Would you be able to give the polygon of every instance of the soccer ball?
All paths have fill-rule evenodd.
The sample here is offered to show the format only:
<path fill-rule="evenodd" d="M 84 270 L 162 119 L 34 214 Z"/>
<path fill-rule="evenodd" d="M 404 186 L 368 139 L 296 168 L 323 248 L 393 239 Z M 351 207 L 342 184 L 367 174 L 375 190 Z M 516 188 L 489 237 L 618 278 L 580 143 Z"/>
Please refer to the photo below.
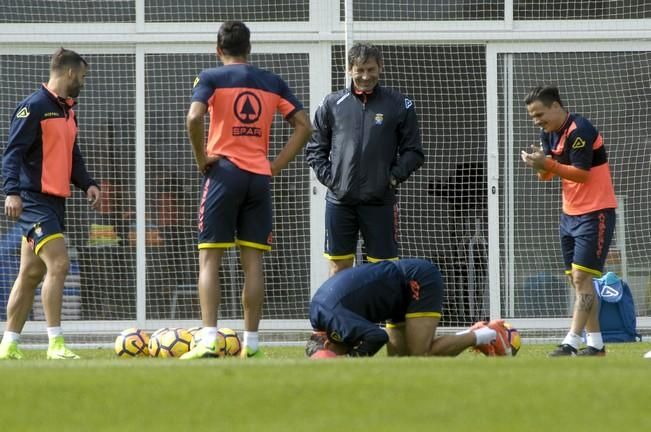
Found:
<path fill-rule="evenodd" d="M 149 335 L 143 330 L 136 328 L 128 328 L 120 333 L 116 338 L 114 348 L 118 357 L 130 357 L 145 356 L 149 355 L 148 347 Z"/>
<path fill-rule="evenodd" d="M 507 322 L 503 324 L 507 331 L 508 337 L 508 341 L 510 345 L 511 349 L 511 356 L 516 356 L 521 347 L 521 338 L 518 330 L 511 325 L 511 324 Z"/>
<path fill-rule="evenodd" d="M 506 332 L 506 339 L 504 342 L 509 345 L 503 347 L 503 352 L 500 344 L 500 353 L 496 353 L 496 346 L 492 343 L 475 346 L 472 350 L 476 352 L 480 352 L 487 356 L 515 356 L 521 348 L 521 338 L 518 330 L 509 323 L 502 320 L 501 325 L 499 322 L 495 325 L 502 326 Z M 470 328 L 482 325 L 486 325 L 486 322 L 481 322 Z"/>
<path fill-rule="evenodd" d="M 223 334 L 217 333 L 217 336 L 214 342 L 208 342 L 203 339 L 204 336 L 202 331 L 197 331 L 191 341 L 190 349 L 194 349 L 198 345 L 202 344 L 208 346 L 212 350 L 216 352 L 216 357 L 223 357 L 226 353 L 226 342 Z"/>
<path fill-rule="evenodd" d="M 242 345 L 240 340 L 236 332 L 229 328 L 219 328 L 218 331 L 218 335 L 220 335 L 224 338 L 225 342 L 225 355 L 230 356 L 237 356 L 240 354 Z"/>
<path fill-rule="evenodd" d="M 151 337 L 149 341 L 149 352 L 150 356 L 155 357 L 167 358 L 172 357 L 179 357 L 183 354 L 189 351 L 192 337 L 186 329 L 178 328 L 164 328 L 156 331 Z"/>

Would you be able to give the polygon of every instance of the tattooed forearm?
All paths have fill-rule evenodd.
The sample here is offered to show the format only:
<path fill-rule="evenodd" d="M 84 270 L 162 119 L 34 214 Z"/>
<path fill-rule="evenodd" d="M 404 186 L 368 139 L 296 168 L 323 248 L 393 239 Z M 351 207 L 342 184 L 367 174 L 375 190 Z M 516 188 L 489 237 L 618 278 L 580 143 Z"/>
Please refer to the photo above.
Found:
<path fill-rule="evenodd" d="M 575 305 L 575 311 L 583 311 L 588 312 L 592 310 L 595 300 L 595 294 L 591 294 L 579 293 L 576 298 Z"/>

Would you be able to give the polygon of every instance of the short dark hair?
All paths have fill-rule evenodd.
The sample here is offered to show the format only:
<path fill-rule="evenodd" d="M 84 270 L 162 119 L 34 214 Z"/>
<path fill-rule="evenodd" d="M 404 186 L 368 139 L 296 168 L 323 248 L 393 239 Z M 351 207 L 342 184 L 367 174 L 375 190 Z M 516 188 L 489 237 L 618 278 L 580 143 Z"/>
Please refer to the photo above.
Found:
<path fill-rule="evenodd" d="M 75 51 L 64 49 L 66 48 L 61 47 L 53 54 L 51 59 L 50 66 L 50 71 L 61 71 L 67 68 L 79 68 L 83 65 L 84 66 L 88 66 L 88 62 L 80 55 Z"/>
<path fill-rule="evenodd" d="M 551 106 L 553 102 L 558 102 L 561 107 L 564 107 L 557 87 L 553 85 L 541 85 L 532 89 L 529 93 L 524 100 L 525 104 L 528 105 L 536 101 L 541 101 L 546 107 Z"/>
<path fill-rule="evenodd" d="M 249 55 L 251 46 L 250 41 L 250 31 L 244 23 L 240 21 L 226 21 L 221 26 L 218 32 L 217 45 L 225 55 L 238 57 Z"/>
<path fill-rule="evenodd" d="M 315 353 L 320 350 L 323 350 L 326 339 L 327 341 L 327 337 L 326 332 L 316 331 L 312 333 L 312 334 L 306 344 L 305 349 L 305 353 L 307 357 L 311 357 Z"/>
<path fill-rule="evenodd" d="M 356 43 L 350 49 L 348 53 L 347 60 L 348 69 L 350 69 L 356 64 L 361 64 L 365 63 L 371 59 L 375 59 L 379 66 L 381 67 L 383 63 L 382 55 L 380 50 L 377 46 L 367 43 Z"/>

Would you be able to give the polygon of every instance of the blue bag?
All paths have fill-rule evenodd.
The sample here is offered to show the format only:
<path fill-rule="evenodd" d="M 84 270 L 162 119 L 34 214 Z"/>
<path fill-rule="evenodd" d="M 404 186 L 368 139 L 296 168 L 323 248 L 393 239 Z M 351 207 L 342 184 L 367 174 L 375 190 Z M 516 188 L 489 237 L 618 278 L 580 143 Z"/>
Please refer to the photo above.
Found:
<path fill-rule="evenodd" d="M 608 272 L 603 277 L 594 279 L 593 281 L 596 293 L 600 300 L 600 304 L 599 321 L 602 335 L 604 342 L 633 342 L 637 340 L 642 341 L 641 335 L 636 331 L 636 312 L 633 297 L 630 289 L 627 283 L 612 272 Z"/>

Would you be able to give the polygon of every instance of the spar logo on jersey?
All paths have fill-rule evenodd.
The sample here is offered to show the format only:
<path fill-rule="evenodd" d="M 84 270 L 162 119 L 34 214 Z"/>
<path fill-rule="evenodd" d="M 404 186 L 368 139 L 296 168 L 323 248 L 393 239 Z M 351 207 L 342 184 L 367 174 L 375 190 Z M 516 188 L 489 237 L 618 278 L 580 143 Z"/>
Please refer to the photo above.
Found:
<path fill-rule="evenodd" d="M 236 97 L 233 109 L 234 109 L 234 114 L 238 121 L 246 125 L 249 125 L 256 122 L 260 118 L 262 111 L 262 105 L 260 100 L 257 95 L 249 91 L 244 91 Z M 247 136 L 262 137 L 262 131 L 260 128 L 251 126 L 234 126 L 232 129 L 233 136 Z"/>

